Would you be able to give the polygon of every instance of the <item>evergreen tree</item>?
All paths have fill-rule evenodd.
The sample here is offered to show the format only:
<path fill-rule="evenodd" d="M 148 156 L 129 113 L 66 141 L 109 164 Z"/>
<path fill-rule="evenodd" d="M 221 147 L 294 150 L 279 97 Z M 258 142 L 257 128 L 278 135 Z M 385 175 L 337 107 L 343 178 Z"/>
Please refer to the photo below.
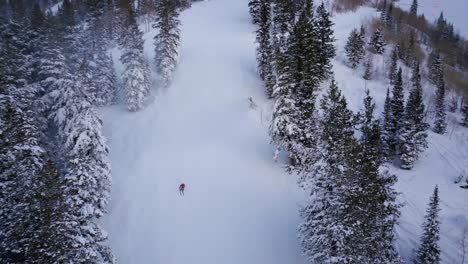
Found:
<path fill-rule="evenodd" d="M 269 1 L 257 0 L 250 0 L 248 4 L 249 7 L 249 11 L 252 18 L 252 22 L 255 24 L 260 24 L 261 20 L 261 11 L 262 5 L 266 3 L 267 1 L 269 5 Z"/>
<path fill-rule="evenodd" d="M 351 249 L 348 254 L 363 263 L 399 263 L 400 261 L 398 254 L 394 246 L 394 228 L 399 215 L 399 206 L 396 201 L 397 194 L 393 186 L 396 182 L 396 176 L 390 174 L 386 171 L 380 173 L 380 167 L 383 161 L 381 145 L 381 133 L 379 121 L 374 119 L 374 112 L 375 106 L 368 90 L 364 102 L 364 113 L 360 115 L 360 129 L 362 136 L 355 148 L 355 157 L 351 162 L 351 176 L 349 185 L 354 184 L 356 188 L 351 188 L 347 195 L 347 203 L 349 211 L 353 211 L 348 218 L 355 220 L 349 223 L 354 229 L 353 235 L 350 236 L 348 244 Z M 374 247 L 367 247 L 371 242 Z"/>
<path fill-rule="evenodd" d="M 143 49 L 143 33 L 139 30 L 135 14 L 129 1 L 127 0 L 121 0 L 121 6 L 122 12 L 126 14 L 125 27 L 124 25 L 125 30 L 119 40 L 123 50 L 120 59 L 125 68 L 123 74 L 122 73 L 123 86 L 125 90 L 125 96 L 127 107 L 130 111 L 136 111 L 141 109 L 148 95 L 149 95 L 151 78 L 148 64 L 145 59 Z"/>
<path fill-rule="evenodd" d="M 407 169 L 411 169 L 413 166 L 419 155 L 427 146 L 427 135 L 426 131 L 429 126 L 425 121 L 425 107 L 422 96 L 421 76 L 419 70 L 419 63 L 415 62 L 413 69 L 412 81 L 413 87 L 410 93 L 405 109 L 405 115 L 404 124 L 402 129 L 400 147 L 401 153 L 402 168 Z"/>
<path fill-rule="evenodd" d="M 414 66 L 412 65 L 416 59 L 415 51 L 416 39 L 415 34 L 412 30 L 411 32 L 408 44 L 406 47 L 403 58 L 404 62 L 409 66 Z"/>
<path fill-rule="evenodd" d="M 278 99 L 274 113 L 274 117 L 272 129 L 273 140 L 279 146 L 288 151 L 293 165 L 298 165 L 303 148 L 307 148 L 313 145 L 312 140 L 309 134 L 310 127 L 312 126 L 315 101 L 319 79 L 314 74 L 316 67 L 314 52 L 317 48 L 317 43 L 313 34 L 315 25 L 312 15 L 312 2 L 308 0 L 300 14 L 298 20 L 293 27 L 288 43 L 287 49 L 284 54 L 287 59 L 286 67 L 283 68 L 283 72 L 279 77 L 277 88 L 274 92 Z M 289 125 L 276 122 L 282 119 L 283 107 L 295 109 L 293 113 L 294 117 L 288 119 Z M 288 129 L 287 133 L 277 131 Z"/>
<path fill-rule="evenodd" d="M 389 159 L 391 158 L 393 154 L 391 150 L 391 143 L 392 135 L 391 131 L 393 126 L 393 120 L 391 104 L 390 90 L 388 88 L 387 91 L 384 107 L 382 127 L 382 151 L 385 159 Z"/>
<path fill-rule="evenodd" d="M 351 111 L 347 109 L 346 101 L 333 80 L 326 96 L 322 99 L 321 104 L 323 115 L 320 120 L 321 136 L 320 144 L 317 150 L 319 161 L 311 164 L 310 173 L 312 175 L 310 185 L 312 189 L 310 193 L 315 196 L 301 212 L 304 221 L 299 228 L 299 235 L 304 253 L 312 263 L 343 263 L 350 259 L 347 249 L 347 235 L 350 227 L 346 226 L 347 215 L 344 209 L 346 205 L 345 194 L 349 188 L 346 181 L 346 173 L 349 167 L 348 161 L 351 157 L 353 147 L 356 143 L 353 134 L 354 117 Z"/>
<path fill-rule="evenodd" d="M 435 108 L 436 114 L 434 124 L 434 132 L 438 133 L 439 134 L 445 134 L 447 125 L 446 120 L 446 116 L 445 95 L 445 82 L 443 74 L 440 77 L 437 87 L 436 100 L 436 110 Z"/>
<path fill-rule="evenodd" d="M 356 68 L 365 54 L 364 46 L 364 42 L 362 37 L 355 28 L 351 33 L 346 44 L 345 49 L 347 55 L 352 68 Z"/>
<path fill-rule="evenodd" d="M 468 127 L 468 100 L 466 99 L 465 98 L 462 110 L 463 114 L 463 119 L 462 124 L 463 126 Z"/>
<path fill-rule="evenodd" d="M 392 92 L 391 106 L 392 118 L 392 123 L 390 131 L 390 140 L 389 144 L 390 148 L 390 152 L 394 154 L 399 154 L 399 149 L 398 149 L 401 132 L 403 125 L 404 115 L 405 111 L 403 87 L 402 76 L 402 72 L 401 67 L 398 71 L 397 76 Z"/>
<path fill-rule="evenodd" d="M 439 50 L 431 53 L 430 57 L 431 59 L 429 67 L 429 78 L 431 82 L 435 85 L 438 85 L 442 75 L 443 77 L 443 72 L 444 70 Z"/>
<path fill-rule="evenodd" d="M 156 69 L 161 82 L 161 87 L 167 87 L 172 80 L 172 76 L 178 62 L 178 49 L 180 38 L 180 32 L 179 28 L 180 22 L 178 18 L 179 14 L 173 0 L 161 0 L 158 7 L 158 19 L 156 24 L 152 26 L 159 29 L 158 34 L 154 37 L 155 42 L 156 62 Z"/>
<path fill-rule="evenodd" d="M 386 44 L 383 37 L 382 31 L 379 29 L 377 29 L 373 34 L 371 38 L 371 40 L 369 44 L 371 45 L 373 51 L 378 54 L 383 54 L 385 50 L 385 46 Z"/>
<path fill-rule="evenodd" d="M 413 0 L 412 4 L 410 8 L 410 14 L 416 17 L 417 16 L 418 6 L 418 2 L 417 0 Z"/>
<path fill-rule="evenodd" d="M 2 164 L 0 171 L 0 201 L 2 204 L 2 211 L 0 218 L 0 257 L 8 263 L 23 263 L 30 260 L 30 249 L 33 241 L 32 237 L 33 233 L 29 228 L 35 224 L 31 210 L 35 205 L 33 189 L 33 183 L 43 165 L 43 159 L 44 151 L 40 144 L 40 137 L 38 129 L 35 125 L 34 115 L 31 110 L 21 109 L 21 106 L 17 104 L 13 97 L 0 95 L 0 102 L 5 103 L 5 107 L 1 113 L 0 119 L 3 124 L 0 136 L 0 160 Z"/>
<path fill-rule="evenodd" d="M 295 15 L 293 7 L 293 4 L 291 0 L 277 0 L 273 6 L 273 38 L 272 40 L 274 52 L 274 68 L 277 76 L 276 85 L 278 86 L 282 81 L 281 79 L 285 77 L 288 66 L 288 56 L 286 52 L 288 45 L 288 38 L 294 24 Z"/>
<path fill-rule="evenodd" d="M 65 215 L 65 197 L 62 190 L 62 186 L 60 176 L 52 161 L 48 160 L 43 168 L 39 176 L 35 179 L 34 186 L 34 200 L 37 201 L 37 206 L 33 207 L 32 219 L 35 221 L 35 225 L 31 226 L 28 230 L 32 236 L 32 241 L 30 249 L 30 259 L 31 263 L 64 263 L 67 250 L 65 231 L 66 229 L 65 223 L 67 219 Z"/>
<path fill-rule="evenodd" d="M 436 186 L 430 200 L 429 206 L 426 212 L 425 221 L 422 227 L 423 229 L 423 233 L 421 239 L 421 244 L 416 254 L 415 261 L 416 264 L 436 264 L 440 263 L 440 248 L 438 244 L 440 237 L 439 233 L 440 229 L 439 213 L 440 211 L 438 187 Z"/>
<path fill-rule="evenodd" d="M 395 47 L 392 52 L 391 59 L 391 63 L 389 71 L 389 76 L 390 84 L 392 84 L 393 85 L 396 79 L 398 70 L 398 52 L 396 47 Z"/>
<path fill-rule="evenodd" d="M 371 80 L 373 77 L 373 72 L 372 59 L 370 58 L 366 61 L 365 66 L 365 71 L 363 77 L 366 80 Z"/>
<path fill-rule="evenodd" d="M 259 27 L 256 32 L 256 37 L 258 45 L 257 50 L 257 58 L 259 73 L 260 76 L 265 83 L 267 96 L 269 98 L 273 98 L 273 89 L 275 85 L 275 78 L 273 70 L 273 50 L 271 34 L 271 6 L 269 0 L 261 0 Z"/>
<path fill-rule="evenodd" d="M 322 2 L 317 9 L 315 23 L 316 21 L 316 28 L 318 43 L 318 51 L 315 55 L 317 58 L 317 63 L 318 63 L 316 75 L 318 75 L 320 80 L 322 81 L 330 77 L 332 67 L 331 60 L 334 56 L 335 58 L 336 50 L 334 43 L 335 40 L 333 36 L 333 23 L 330 18 L 330 14 L 327 11 L 323 2 Z"/>

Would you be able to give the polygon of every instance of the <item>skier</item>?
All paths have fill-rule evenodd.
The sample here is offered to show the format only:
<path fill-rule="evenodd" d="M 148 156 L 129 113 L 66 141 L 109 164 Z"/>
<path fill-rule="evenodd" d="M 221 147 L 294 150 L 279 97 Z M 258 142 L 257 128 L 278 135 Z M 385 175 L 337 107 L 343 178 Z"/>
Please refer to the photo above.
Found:
<path fill-rule="evenodd" d="M 179 191 L 181 196 L 184 196 L 185 183 L 181 183 L 179 187 Z"/>

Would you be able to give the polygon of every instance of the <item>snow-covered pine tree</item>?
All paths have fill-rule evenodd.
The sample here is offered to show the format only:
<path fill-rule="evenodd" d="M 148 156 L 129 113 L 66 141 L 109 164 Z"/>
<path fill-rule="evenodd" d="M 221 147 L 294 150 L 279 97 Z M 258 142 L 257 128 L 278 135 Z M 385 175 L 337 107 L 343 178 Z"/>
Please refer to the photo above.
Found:
<path fill-rule="evenodd" d="M 88 9 L 88 13 L 85 21 L 88 26 L 86 28 L 84 34 L 83 41 L 86 41 L 85 52 L 87 60 L 86 64 L 89 77 L 89 82 L 93 84 L 91 91 L 85 91 L 88 98 L 93 105 L 101 106 L 110 104 L 115 101 L 117 80 L 112 58 L 108 52 L 110 41 L 106 35 L 106 23 L 104 15 L 108 7 L 106 1 L 90 0 L 86 2 Z"/>
<path fill-rule="evenodd" d="M 443 76 L 444 68 L 442 62 L 441 56 L 439 51 L 435 51 L 430 54 L 431 61 L 430 59 L 429 70 L 429 78 L 431 82 L 435 85 L 438 85 L 440 81 L 441 76 Z"/>
<path fill-rule="evenodd" d="M 159 78 L 161 87 L 165 88 L 171 83 L 176 66 L 178 62 L 178 48 L 180 40 L 180 32 L 179 27 L 180 23 L 179 18 L 179 14 L 177 8 L 172 0 L 160 0 L 158 7 L 158 18 L 156 23 L 152 27 L 159 29 L 158 34 L 154 37 L 156 70 Z"/>
<path fill-rule="evenodd" d="M 362 37 L 360 33 L 359 33 L 357 29 L 353 29 L 353 31 L 351 32 L 345 47 L 345 50 L 352 68 L 356 68 L 365 54 L 364 46 L 364 42 Z"/>
<path fill-rule="evenodd" d="M 300 158 L 304 149 L 310 149 L 315 145 L 313 137 L 310 132 L 314 124 L 314 116 L 316 98 L 320 81 L 319 72 L 318 54 L 320 49 L 319 42 L 314 33 L 317 32 L 317 24 L 314 20 L 313 5 L 311 0 L 305 0 L 304 5 L 301 10 L 297 21 L 294 26 L 289 39 L 288 53 L 290 60 L 290 72 L 294 97 L 297 105 L 298 115 L 298 124 L 301 130 L 301 133 L 298 138 L 296 147 L 292 152 L 294 156 L 294 161 L 296 166 L 303 166 Z"/>
<path fill-rule="evenodd" d="M 364 113 L 359 115 L 362 135 L 360 142 L 363 149 L 363 154 L 365 154 L 368 161 L 365 165 L 369 167 L 370 170 L 377 171 L 383 160 L 382 151 L 382 144 L 380 122 L 374 118 L 375 104 L 370 94 L 369 90 L 366 90 L 366 96 L 363 101 L 364 107 Z"/>
<path fill-rule="evenodd" d="M 100 88 L 96 91 L 96 101 L 93 103 L 98 106 L 102 106 L 111 104 L 115 102 L 117 94 L 117 79 L 113 61 L 111 55 L 106 51 L 106 45 L 97 49 L 95 56 L 95 60 L 96 62 L 95 67 L 96 71 L 90 69 L 93 73 L 95 85 Z"/>
<path fill-rule="evenodd" d="M 375 29 L 377 30 L 373 33 L 369 44 L 374 52 L 378 54 L 383 54 L 385 50 L 385 46 L 386 44 L 381 29 Z"/>
<path fill-rule="evenodd" d="M 288 38 L 294 24 L 295 15 L 293 7 L 293 4 L 291 0 L 277 0 L 273 6 L 273 36 L 272 40 L 274 52 L 274 67 L 276 75 L 276 85 L 278 85 L 285 74 L 285 70 L 288 66 L 288 60 L 286 52 L 288 44 Z"/>
<path fill-rule="evenodd" d="M 381 137 L 379 121 L 374 119 L 374 112 L 375 106 L 368 90 L 364 102 L 364 113 L 360 115 L 360 129 L 362 135 L 355 149 L 355 157 L 351 162 L 350 178 L 347 183 L 348 187 L 352 185 L 355 188 L 349 188 L 346 199 L 349 217 L 348 215 L 347 219 L 351 220 L 348 225 L 354 230 L 348 239 L 348 248 L 352 250 L 347 254 L 361 263 L 399 263 L 400 259 L 394 245 L 394 228 L 399 215 L 399 206 L 396 201 L 397 194 L 393 186 L 396 181 L 396 176 L 390 174 L 386 171 L 380 173 L 380 167 L 383 161 L 381 146 Z M 372 243 L 373 247 L 367 247 Z"/>
<path fill-rule="evenodd" d="M 144 56 L 143 45 L 143 34 L 139 29 L 136 19 L 136 15 L 133 10 L 131 3 L 127 0 L 121 0 L 121 13 L 126 14 L 123 24 L 124 31 L 122 36 L 119 39 L 119 43 L 123 50 L 120 59 L 125 68 L 122 75 L 123 85 L 127 107 L 131 111 L 137 111 L 143 108 L 145 100 L 149 96 L 151 79 L 149 66 Z"/>
<path fill-rule="evenodd" d="M 393 85 L 396 79 L 398 70 L 398 50 L 396 46 L 392 51 L 391 58 L 391 62 L 389 70 L 389 75 L 390 84 Z"/>
<path fill-rule="evenodd" d="M 349 168 L 349 160 L 352 155 L 352 151 L 356 143 L 353 135 L 354 115 L 347 108 L 346 100 L 341 94 L 334 80 L 332 80 L 329 90 L 321 102 L 321 107 L 323 114 L 320 121 L 321 139 L 316 154 L 320 160 L 309 165 L 309 174 L 314 175 L 307 178 L 310 182 L 304 185 L 311 187 L 310 193 L 313 197 L 301 211 L 301 215 L 304 220 L 299 227 L 299 235 L 304 253 L 312 263 L 345 263 L 351 260 L 347 250 L 350 245 L 346 241 L 352 227 L 346 226 L 347 216 L 345 194 L 352 186 L 348 185 L 346 174 Z"/>
<path fill-rule="evenodd" d="M 418 6 L 418 2 L 417 0 L 413 0 L 412 4 L 410 8 L 410 14 L 416 17 L 417 16 Z"/>
<path fill-rule="evenodd" d="M 436 100 L 435 107 L 436 105 L 435 111 L 434 132 L 438 133 L 439 134 L 444 134 L 446 131 L 447 126 L 446 117 L 445 93 L 445 82 L 444 78 L 443 73 L 439 76 L 439 81 L 437 85 Z"/>
<path fill-rule="evenodd" d="M 314 73 L 319 76 L 320 81 L 322 81 L 329 78 L 332 70 L 331 60 L 334 56 L 335 58 L 336 50 L 334 43 L 335 40 L 333 34 L 333 22 L 331 21 L 329 12 L 327 11 L 324 3 L 323 2 L 318 6 L 315 19 L 318 44 L 318 51 L 316 55 L 318 62 L 317 73 Z"/>
<path fill-rule="evenodd" d="M 366 80 L 371 80 L 373 77 L 373 71 L 372 58 L 370 57 L 366 60 L 365 65 L 365 71 L 363 77 Z"/>
<path fill-rule="evenodd" d="M 440 231 L 440 222 L 439 218 L 440 206 L 438 187 L 436 186 L 434 190 L 433 194 L 430 199 L 429 206 L 426 212 L 425 221 L 422 227 L 423 229 L 423 233 L 421 239 L 421 243 L 419 248 L 417 251 L 414 262 L 417 264 L 436 264 L 440 263 L 440 255 L 441 251 L 438 244 L 440 237 L 439 233 Z"/>
<path fill-rule="evenodd" d="M 283 68 L 284 72 L 279 78 L 278 88 L 275 94 L 279 91 L 291 99 L 296 111 L 294 119 L 288 120 L 295 123 L 292 126 L 299 130 L 289 130 L 287 149 L 280 145 L 284 149 L 288 151 L 290 156 L 292 165 L 301 166 L 301 158 L 304 148 L 308 148 L 313 145 L 309 131 L 312 125 L 315 101 L 318 86 L 319 82 L 318 77 L 313 74 L 316 72 L 316 58 L 314 53 L 317 49 L 318 45 L 313 33 L 315 32 L 315 24 L 313 20 L 312 3 L 310 0 L 306 0 L 305 4 L 299 15 L 298 21 L 294 25 L 288 40 L 288 47 L 284 54 L 288 60 L 287 67 Z M 290 133 L 294 131 L 294 135 Z"/>
<path fill-rule="evenodd" d="M 67 220 L 65 230 L 67 238 L 67 251 L 66 262 L 71 261 L 75 263 L 113 263 L 113 257 L 105 243 L 107 239 L 105 232 L 94 222 L 105 213 L 110 194 L 110 165 L 107 157 L 108 150 L 101 132 L 102 123 L 92 106 L 85 98 L 78 87 L 87 86 L 87 79 L 81 71 L 73 80 L 72 85 L 63 88 L 59 91 L 54 99 L 59 107 L 55 118 L 59 136 L 58 141 L 63 147 L 62 152 L 65 162 L 65 174 L 63 180 Z"/>
<path fill-rule="evenodd" d="M 400 57 L 407 66 L 412 67 L 413 65 L 415 60 L 417 60 L 415 53 L 416 38 L 415 33 L 411 31 L 408 43 L 400 46 Z"/>
<path fill-rule="evenodd" d="M 402 70 L 403 69 L 399 68 L 395 82 L 392 92 L 391 106 L 392 118 L 392 123 L 390 131 L 390 143 L 389 141 L 390 152 L 397 155 L 400 153 L 398 148 L 400 139 L 400 134 L 403 127 L 404 120 L 405 106 L 404 95 L 403 91 Z"/>
<path fill-rule="evenodd" d="M 249 5 L 249 11 L 252 18 L 252 22 L 255 24 L 259 24 L 261 20 L 261 6 L 266 3 L 267 1 L 270 5 L 269 0 L 266 1 L 262 0 L 249 0 L 248 7 Z"/>
<path fill-rule="evenodd" d="M 462 124 L 464 127 L 468 127 L 468 99 L 465 99 L 463 105 L 462 109 L 463 117 Z"/>
<path fill-rule="evenodd" d="M 272 99 L 273 95 L 273 89 L 275 85 L 275 78 L 273 70 L 273 50 L 271 34 L 271 27 L 272 23 L 271 18 L 271 5 L 269 0 L 262 0 L 261 2 L 258 25 L 258 28 L 256 32 L 256 40 L 258 44 L 257 51 L 257 59 L 259 75 L 265 84 L 267 97 Z"/>
<path fill-rule="evenodd" d="M 391 159 L 394 154 L 391 149 L 391 145 L 392 133 L 391 131 L 393 126 L 393 120 L 391 104 L 390 90 L 388 88 L 387 91 L 384 107 L 384 111 L 382 114 L 383 118 L 382 123 L 382 151 L 384 158 L 388 160 Z"/>
<path fill-rule="evenodd" d="M 63 263 L 66 258 L 67 247 L 66 243 L 67 239 L 65 235 L 66 225 L 67 218 L 65 214 L 65 197 L 63 193 L 61 179 L 59 173 L 51 160 L 47 161 L 40 174 L 33 183 L 34 199 L 38 206 L 34 206 L 32 212 L 32 218 L 36 223 L 27 230 L 32 234 L 32 239 L 28 254 L 30 263 Z"/>
<path fill-rule="evenodd" d="M 34 112 L 27 109 L 20 109 L 23 107 L 17 104 L 17 100 L 12 96 L 0 95 L 0 102 L 7 104 L 1 113 L 1 118 L 3 124 L 0 135 L 0 160 L 2 164 L 0 171 L 0 202 L 2 202 L 2 212 L 0 215 L 0 235 L 2 238 L 0 241 L 0 256 L 8 263 L 23 263 L 31 261 L 29 249 L 32 245 L 35 230 L 27 228 L 34 225 L 36 220 L 32 218 L 31 210 L 36 204 L 33 191 L 33 183 L 44 163 L 43 159 L 44 151 L 40 144 L 40 137 L 38 129 L 35 125 Z"/>
<path fill-rule="evenodd" d="M 426 131 L 429 126 L 425 121 L 425 106 L 423 101 L 421 79 L 419 63 L 415 62 L 413 67 L 412 82 L 413 87 L 408 98 L 405 109 L 405 117 L 401 135 L 400 150 L 400 158 L 402 162 L 402 168 L 407 169 L 411 169 L 418 158 L 420 153 L 422 152 L 428 147 L 427 142 L 427 133 Z"/>

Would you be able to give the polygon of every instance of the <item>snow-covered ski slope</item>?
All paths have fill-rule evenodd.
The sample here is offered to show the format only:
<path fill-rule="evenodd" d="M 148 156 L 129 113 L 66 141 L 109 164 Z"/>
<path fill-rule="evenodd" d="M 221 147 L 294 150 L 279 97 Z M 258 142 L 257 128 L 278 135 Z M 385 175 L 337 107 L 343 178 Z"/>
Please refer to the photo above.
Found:
<path fill-rule="evenodd" d="M 158 94 L 155 100 L 143 111 L 131 114 L 120 105 L 102 110 L 105 126 L 105 133 L 109 140 L 114 181 L 110 211 L 103 224 L 109 233 L 111 244 L 119 263 L 134 264 L 263 264 L 305 263 L 295 234 L 298 223 L 298 202 L 303 199 L 301 192 L 296 189 L 295 179 L 286 173 L 272 159 L 273 150 L 269 143 L 268 124 L 262 85 L 256 74 L 254 35 L 248 12 L 248 0 L 211 0 L 195 4 L 182 14 L 180 61 L 172 86 Z M 152 43 L 153 31 L 145 35 L 148 58 L 153 58 Z M 255 110 L 249 109 L 248 96 L 256 98 L 259 107 Z M 179 196 L 178 186 L 183 181 L 187 185 L 184 198 Z"/>
<path fill-rule="evenodd" d="M 439 244 L 442 251 L 442 264 L 468 264 L 468 189 L 461 189 L 454 181 L 460 174 L 468 173 L 468 129 L 459 125 L 461 119 L 460 114 L 448 114 L 448 132 L 444 135 L 438 135 L 429 130 L 429 147 L 424 153 L 413 169 L 408 171 L 400 169 L 392 165 L 387 166 L 399 178 L 395 188 L 400 192 L 399 200 L 402 204 L 400 221 L 396 230 L 398 249 L 406 263 L 411 263 L 421 235 L 421 226 L 429 200 L 435 186 L 438 185 L 441 199 L 441 240 Z M 354 12 L 336 14 L 334 18 L 335 25 L 334 29 L 336 38 L 337 56 L 334 62 L 335 79 L 345 95 L 350 107 L 353 111 L 363 110 L 362 98 L 364 98 L 366 89 L 368 89 L 376 102 L 378 115 L 382 114 L 387 88 L 392 88 L 388 82 L 386 66 L 390 63 L 381 56 L 375 56 L 373 60 L 374 71 L 374 79 L 368 82 L 363 79 L 364 68 L 361 64 L 358 70 L 353 70 L 345 65 L 346 57 L 344 49 L 349 34 L 353 28 L 358 28 L 374 17 L 379 17 L 379 13 L 374 8 L 363 7 Z M 431 111 L 434 107 L 432 99 L 435 93 L 434 88 L 424 81 L 424 97 Z M 410 78 L 411 70 L 401 65 L 403 70 L 405 94 L 407 96 L 411 88 Z M 462 263 L 463 250 L 461 243 L 465 238 L 465 259 Z M 433 123 L 433 113 L 429 112 L 427 121 L 431 124 Z M 387 54 L 391 49 L 387 47 Z M 463 230 L 467 230 L 465 236 Z"/>

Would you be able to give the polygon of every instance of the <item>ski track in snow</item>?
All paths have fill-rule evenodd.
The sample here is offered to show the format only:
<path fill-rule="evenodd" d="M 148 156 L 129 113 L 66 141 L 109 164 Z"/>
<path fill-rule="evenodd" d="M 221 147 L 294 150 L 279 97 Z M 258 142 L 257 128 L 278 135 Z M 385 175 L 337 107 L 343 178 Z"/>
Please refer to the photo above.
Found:
<path fill-rule="evenodd" d="M 210 264 L 262 264 L 305 263 L 296 234 L 296 229 L 299 222 L 298 203 L 303 200 L 303 193 L 297 189 L 294 177 L 286 174 L 282 168 L 272 160 L 273 150 L 269 143 L 268 124 L 260 118 L 262 109 L 269 109 L 268 102 L 264 99 L 262 85 L 255 71 L 256 66 L 253 27 L 250 22 L 246 0 L 219 0 L 197 3 L 182 14 L 180 61 L 172 86 L 156 95 L 154 102 L 138 113 L 129 113 L 119 105 L 101 110 L 105 124 L 105 133 L 109 141 L 114 181 L 110 211 L 103 221 L 103 225 L 109 233 L 111 245 L 119 263 Z M 146 40 L 145 47 L 148 58 L 153 58 L 152 43 L 153 32 L 145 35 Z M 247 99 L 253 95 L 260 107 L 257 111 L 249 109 Z M 182 181 L 187 184 L 185 197 L 179 197 L 178 186 Z"/>

